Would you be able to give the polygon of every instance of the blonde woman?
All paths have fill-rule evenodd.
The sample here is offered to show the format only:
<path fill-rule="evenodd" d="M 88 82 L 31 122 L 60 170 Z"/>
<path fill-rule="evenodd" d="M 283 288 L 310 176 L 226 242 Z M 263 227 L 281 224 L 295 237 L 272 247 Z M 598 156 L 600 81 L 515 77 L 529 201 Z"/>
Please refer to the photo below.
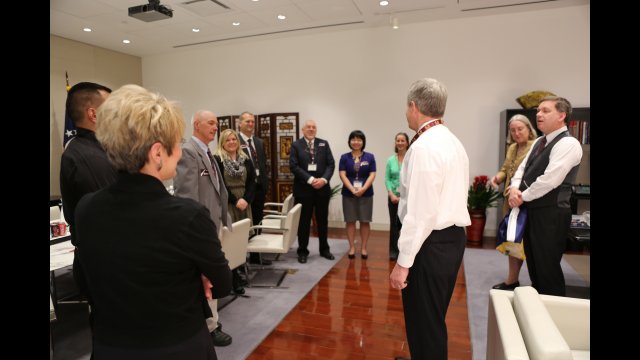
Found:
<path fill-rule="evenodd" d="M 250 205 L 253 201 L 256 187 L 255 172 L 251 159 L 241 150 L 238 135 L 233 129 L 227 129 L 221 132 L 214 158 L 222 174 L 222 179 L 227 190 L 228 194 L 228 210 L 233 222 L 248 218 L 252 221 L 252 214 Z M 238 269 L 233 270 L 233 292 L 241 295 L 245 293 L 243 286 L 244 283 Z"/>
<path fill-rule="evenodd" d="M 104 189 L 84 196 L 78 204 L 76 214 L 77 251 L 82 252 L 81 260 L 88 292 L 93 301 L 93 354 L 95 358 L 127 360 L 142 359 L 183 359 L 212 360 L 217 358 L 212 340 L 205 321 L 206 298 L 201 275 L 206 276 L 214 285 L 206 294 L 215 298 L 227 296 L 231 289 L 231 274 L 213 223 L 206 208 L 193 200 L 171 196 L 162 183 L 176 176 L 176 167 L 182 153 L 181 140 L 184 133 L 184 123 L 182 115 L 174 103 L 137 85 L 126 85 L 112 93 L 98 109 L 96 137 L 119 174 L 116 182 Z"/>
<path fill-rule="evenodd" d="M 534 141 L 537 137 L 536 133 L 527 117 L 520 114 L 515 114 L 508 122 L 509 133 L 507 137 L 507 143 L 510 144 L 507 151 L 505 160 L 501 168 L 498 172 L 491 180 L 491 185 L 497 188 L 499 184 L 504 183 L 505 185 L 503 212 L 503 218 L 509 210 L 509 206 L 507 201 L 510 181 L 515 172 L 529 150 Z M 524 252 L 522 242 L 512 245 L 518 248 L 518 251 L 511 251 L 514 249 L 507 249 L 508 243 L 504 242 L 496 245 L 496 249 L 502 253 L 509 256 L 509 270 L 507 280 L 501 283 L 494 285 L 492 289 L 512 290 L 519 286 L 519 275 L 524 259 Z"/>
<path fill-rule="evenodd" d="M 231 129 L 225 129 L 220 135 L 217 148 L 215 152 L 214 157 L 222 173 L 223 180 L 228 192 L 228 197 L 229 205 L 228 210 L 233 222 L 247 218 L 252 219 L 251 207 L 250 204 L 253 200 L 256 186 L 255 177 L 255 171 L 250 159 L 240 148 L 240 144 L 237 133 Z"/>

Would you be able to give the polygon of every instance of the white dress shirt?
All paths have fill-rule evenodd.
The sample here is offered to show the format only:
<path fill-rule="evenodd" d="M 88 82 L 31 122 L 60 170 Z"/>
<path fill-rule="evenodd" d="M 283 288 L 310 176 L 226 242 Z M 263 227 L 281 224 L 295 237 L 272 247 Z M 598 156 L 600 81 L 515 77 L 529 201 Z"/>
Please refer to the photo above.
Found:
<path fill-rule="evenodd" d="M 424 132 L 409 148 L 404 158 L 400 175 L 400 198 L 398 215 L 402 223 L 402 227 L 398 242 L 399 254 L 397 263 L 404 267 L 411 267 L 418 252 L 427 238 L 433 230 L 441 230 L 454 225 L 463 227 L 471 224 L 467 206 L 467 198 L 469 183 L 469 161 L 464 147 L 454 134 L 444 125 L 437 125 Z"/>
<path fill-rule="evenodd" d="M 571 169 L 580 163 L 582 156 L 582 148 L 579 141 L 570 135 L 560 139 L 551 150 L 550 154 L 549 163 L 545 170 L 543 175 L 540 176 L 522 192 L 522 197 L 523 201 L 528 202 L 539 198 L 543 196 L 560 185 Z M 537 148 L 539 142 L 544 137 L 540 137 L 531 147 L 529 151 L 521 163 L 511 180 L 510 188 L 519 188 L 527 161 L 533 150 Z M 567 130 L 566 126 L 552 132 L 546 136 L 547 140 L 547 145 L 552 141 L 561 133 Z"/>

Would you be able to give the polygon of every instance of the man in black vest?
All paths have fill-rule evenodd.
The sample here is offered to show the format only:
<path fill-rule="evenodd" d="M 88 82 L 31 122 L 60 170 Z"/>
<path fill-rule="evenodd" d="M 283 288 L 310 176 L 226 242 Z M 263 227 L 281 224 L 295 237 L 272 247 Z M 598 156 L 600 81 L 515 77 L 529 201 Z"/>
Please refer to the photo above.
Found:
<path fill-rule="evenodd" d="M 578 140 L 570 135 L 566 125 L 569 121 L 572 109 L 570 102 L 564 98 L 552 96 L 544 98 L 538 106 L 536 118 L 537 126 L 544 134 L 532 147 L 520 165 L 511 181 L 509 196 L 509 207 L 523 206 L 527 208 L 528 214 L 524 238 L 524 247 L 528 269 L 533 286 L 541 294 L 565 296 L 565 284 L 564 277 L 560 264 L 566 245 L 566 241 L 571 219 L 570 197 L 572 185 L 575 181 L 582 155 L 582 148 Z"/>

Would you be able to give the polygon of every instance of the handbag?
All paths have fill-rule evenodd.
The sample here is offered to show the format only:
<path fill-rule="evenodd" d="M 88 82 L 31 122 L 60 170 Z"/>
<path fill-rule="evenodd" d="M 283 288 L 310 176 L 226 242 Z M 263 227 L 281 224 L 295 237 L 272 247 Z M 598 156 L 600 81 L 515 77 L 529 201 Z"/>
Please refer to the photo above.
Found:
<path fill-rule="evenodd" d="M 512 256 L 522 260 L 526 259 L 523 246 L 523 239 L 527 216 L 527 208 L 522 208 L 516 207 L 510 209 L 499 225 L 496 240 L 496 249 L 506 255 Z"/>

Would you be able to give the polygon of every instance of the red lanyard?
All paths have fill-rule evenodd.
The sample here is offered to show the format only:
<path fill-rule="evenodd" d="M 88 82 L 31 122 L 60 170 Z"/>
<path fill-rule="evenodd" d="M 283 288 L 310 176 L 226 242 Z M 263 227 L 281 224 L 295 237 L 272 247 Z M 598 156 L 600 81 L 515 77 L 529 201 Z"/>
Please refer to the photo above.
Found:
<path fill-rule="evenodd" d="M 421 127 L 418 131 L 413 137 L 409 145 L 410 146 L 416 141 L 421 134 L 425 132 L 430 128 L 436 125 L 443 124 L 443 122 L 441 119 L 437 119 L 432 121 Z"/>

